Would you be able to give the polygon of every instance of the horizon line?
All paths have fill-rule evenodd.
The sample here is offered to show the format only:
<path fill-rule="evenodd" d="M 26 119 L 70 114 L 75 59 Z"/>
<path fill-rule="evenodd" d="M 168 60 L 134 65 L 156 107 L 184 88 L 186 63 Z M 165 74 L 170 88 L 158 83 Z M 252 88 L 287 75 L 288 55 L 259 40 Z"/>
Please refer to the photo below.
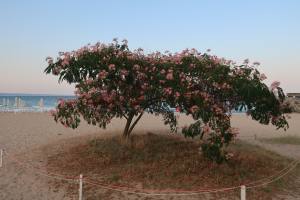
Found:
<path fill-rule="evenodd" d="M 0 95 L 8 96 L 12 95 L 10 96 L 16 96 L 18 95 L 23 96 L 21 95 L 26 96 L 26 95 L 29 96 L 76 96 L 73 94 L 55 94 L 51 93 L 53 94 L 49 93 L 28 93 L 24 92 L 26 93 L 19 92 L 21 93 L 15 92 L 0 92 Z"/>

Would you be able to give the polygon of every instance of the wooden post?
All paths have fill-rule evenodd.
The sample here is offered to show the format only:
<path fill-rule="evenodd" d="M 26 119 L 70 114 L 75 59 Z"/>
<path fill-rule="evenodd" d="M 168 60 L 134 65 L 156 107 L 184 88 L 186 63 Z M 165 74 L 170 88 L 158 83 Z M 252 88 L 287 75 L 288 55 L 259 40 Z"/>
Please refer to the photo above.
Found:
<path fill-rule="evenodd" d="M 83 181 L 82 182 L 83 177 L 82 174 L 80 174 L 79 179 L 79 200 L 80 200 L 84 199 L 82 197 Z"/>
<path fill-rule="evenodd" d="M 1 149 L 0 152 L 0 167 L 4 166 L 3 165 L 3 149 Z"/>
<path fill-rule="evenodd" d="M 246 200 L 246 187 L 247 186 L 243 185 L 241 187 L 241 200 Z"/>

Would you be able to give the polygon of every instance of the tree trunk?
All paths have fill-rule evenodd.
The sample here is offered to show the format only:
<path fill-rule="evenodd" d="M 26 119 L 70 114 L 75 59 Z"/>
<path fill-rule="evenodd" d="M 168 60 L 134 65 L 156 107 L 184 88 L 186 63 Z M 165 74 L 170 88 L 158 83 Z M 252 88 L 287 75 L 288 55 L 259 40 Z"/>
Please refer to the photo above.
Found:
<path fill-rule="evenodd" d="M 128 135 L 130 135 L 133 129 L 140 119 L 142 117 L 143 113 L 143 111 L 134 122 L 131 126 L 128 131 Z"/>
<path fill-rule="evenodd" d="M 128 139 L 130 135 L 130 134 L 135 126 L 138 122 L 142 116 L 143 115 L 143 111 L 137 118 L 131 126 L 131 123 L 134 117 L 134 114 L 132 113 L 130 113 L 127 119 L 127 120 L 123 133 L 123 138 Z"/>
<path fill-rule="evenodd" d="M 127 139 L 129 138 L 129 131 L 130 125 L 134 116 L 134 114 L 129 114 L 128 119 L 127 117 L 127 121 L 123 132 L 123 137 Z"/>

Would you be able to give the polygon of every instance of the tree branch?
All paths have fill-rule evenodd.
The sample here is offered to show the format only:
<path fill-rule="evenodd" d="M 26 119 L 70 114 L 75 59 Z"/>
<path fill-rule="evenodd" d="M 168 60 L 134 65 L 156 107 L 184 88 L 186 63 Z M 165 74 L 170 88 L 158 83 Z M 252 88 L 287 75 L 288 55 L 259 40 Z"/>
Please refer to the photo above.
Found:
<path fill-rule="evenodd" d="M 128 118 L 123 112 L 122 115 L 127 121 L 128 119 Z"/>
<path fill-rule="evenodd" d="M 128 132 L 128 134 L 129 136 L 135 126 L 138 122 L 144 113 L 143 111 L 134 122 L 131 126 Z"/>

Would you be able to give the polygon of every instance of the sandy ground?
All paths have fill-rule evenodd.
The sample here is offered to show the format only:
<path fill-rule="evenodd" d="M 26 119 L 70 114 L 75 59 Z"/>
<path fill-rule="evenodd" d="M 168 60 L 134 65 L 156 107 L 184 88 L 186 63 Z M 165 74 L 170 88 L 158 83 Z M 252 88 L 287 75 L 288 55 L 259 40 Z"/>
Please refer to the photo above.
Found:
<path fill-rule="evenodd" d="M 59 124 L 55 123 L 49 113 L 0 113 L 0 148 L 5 150 L 11 155 L 25 155 L 29 162 L 38 165 L 42 159 L 38 153 L 36 153 L 39 148 L 49 144 L 61 141 L 69 141 L 75 138 L 86 136 L 94 137 L 96 135 L 108 135 L 112 133 L 120 134 L 126 121 L 114 120 L 105 131 L 97 127 L 87 125 L 86 123 L 82 123 L 78 129 L 74 130 L 66 128 Z M 14 162 L 4 156 L 4 165 L 0 170 L 0 199 L 22 199 L 26 200 L 37 199 L 68 199 L 65 195 L 65 191 L 58 189 L 49 188 L 48 178 L 35 173 L 31 170 L 18 165 Z M 266 145 L 254 140 L 254 134 L 259 138 L 287 136 L 286 135 L 300 136 L 300 114 L 291 114 L 290 124 L 290 128 L 287 132 L 280 130 L 276 132 L 274 127 L 270 126 L 261 125 L 251 119 L 243 114 L 235 114 L 232 118 L 232 126 L 240 129 L 239 138 L 250 141 L 289 157 L 299 159 L 300 157 L 300 147 L 293 145 Z M 164 125 L 160 117 L 148 115 L 144 115 L 140 122 L 135 129 L 135 132 L 145 132 L 150 131 L 154 132 L 161 131 L 167 131 L 169 127 Z M 187 125 L 191 122 L 191 118 L 181 115 L 179 118 L 179 126 Z"/>

